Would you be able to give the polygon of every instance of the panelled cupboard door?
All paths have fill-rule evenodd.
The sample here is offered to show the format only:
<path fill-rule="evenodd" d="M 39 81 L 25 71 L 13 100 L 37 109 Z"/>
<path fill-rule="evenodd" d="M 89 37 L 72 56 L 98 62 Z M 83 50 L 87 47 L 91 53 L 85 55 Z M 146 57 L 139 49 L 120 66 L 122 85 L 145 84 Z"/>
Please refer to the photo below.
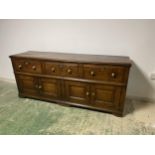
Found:
<path fill-rule="evenodd" d="M 121 95 L 121 87 L 119 87 L 108 85 L 97 84 L 93 84 L 92 86 L 91 84 L 91 105 L 97 107 L 102 108 L 113 109 L 113 108 L 117 109 L 119 106 L 120 99 Z"/>
<path fill-rule="evenodd" d="M 60 89 L 61 91 L 60 86 L 60 80 L 55 79 L 51 78 L 39 78 L 39 85 L 40 95 L 44 97 L 49 97 L 53 99 L 60 99 L 61 94 Z"/>
<path fill-rule="evenodd" d="M 70 102 L 84 104 L 88 104 L 89 102 L 89 98 L 90 100 L 89 95 L 90 97 L 89 88 L 89 84 L 82 82 L 68 81 L 64 81 L 65 89 L 65 99 Z"/>
<path fill-rule="evenodd" d="M 38 81 L 38 79 L 32 76 L 20 75 L 16 75 L 17 77 L 18 82 L 19 86 L 18 86 L 21 93 L 27 95 L 31 95 L 29 96 L 33 95 L 31 96 L 35 95 L 35 97 L 38 93 L 37 87 Z"/>

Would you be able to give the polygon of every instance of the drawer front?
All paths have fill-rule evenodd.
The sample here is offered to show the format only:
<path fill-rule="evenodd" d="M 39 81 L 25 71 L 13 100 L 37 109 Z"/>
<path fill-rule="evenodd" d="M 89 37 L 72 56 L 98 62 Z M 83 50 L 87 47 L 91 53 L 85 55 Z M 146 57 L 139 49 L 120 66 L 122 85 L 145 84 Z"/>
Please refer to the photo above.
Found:
<path fill-rule="evenodd" d="M 14 61 L 13 59 L 14 68 L 15 66 L 15 71 L 21 72 L 34 73 L 42 73 L 41 67 L 41 63 L 40 62 L 36 60 L 22 59 L 15 59 Z"/>
<path fill-rule="evenodd" d="M 45 73 L 49 75 L 59 76 L 70 77 L 77 77 L 81 76 L 79 74 L 79 69 L 78 64 L 72 63 L 67 63 L 51 62 L 45 62 Z"/>
<path fill-rule="evenodd" d="M 44 67 L 45 65 L 45 73 L 49 75 L 55 75 L 53 76 L 61 75 L 61 68 L 60 63 L 54 62 L 45 62 Z"/>
<path fill-rule="evenodd" d="M 78 64 L 70 63 L 64 63 L 62 69 L 62 75 L 66 77 L 80 77 Z"/>
<path fill-rule="evenodd" d="M 117 66 L 100 65 L 84 65 L 84 78 L 89 79 L 98 80 L 102 80 L 112 82 L 124 82 L 125 80 L 125 76 L 124 78 L 125 72 L 125 67 Z"/>

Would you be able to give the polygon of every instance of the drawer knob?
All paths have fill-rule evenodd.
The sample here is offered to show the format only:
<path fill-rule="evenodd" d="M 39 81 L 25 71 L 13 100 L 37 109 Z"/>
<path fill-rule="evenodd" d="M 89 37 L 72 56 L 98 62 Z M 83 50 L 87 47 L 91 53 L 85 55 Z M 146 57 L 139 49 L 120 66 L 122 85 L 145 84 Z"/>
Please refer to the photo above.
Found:
<path fill-rule="evenodd" d="M 53 66 L 51 69 L 52 72 L 55 72 L 55 68 Z"/>
<path fill-rule="evenodd" d="M 22 69 L 22 65 L 21 64 L 17 66 L 19 67 L 17 68 Z"/>
<path fill-rule="evenodd" d="M 40 85 L 37 87 L 40 89 L 42 89 L 42 86 Z"/>
<path fill-rule="evenodd" d="M 95 73 L 96 72 L 92 71 L 89 73 L 93 76 L 95 76 Z"/>
<path fill-rule="evenodd" d="M 86 95 L 89 96 L 91 94 L 88 92 L 86 92 Z"/>
<path fill-rule="evenodd" d="M 67 71 L 69 74 L 73 72 L 71 71 L 73 70 L 69 69 Z"/>
<path fill-rule="evenodd" d="M 116 76 L 116 74 L 115 73 L 111 73 L 111 75 L 114 79 Z"/>
<path fill-rule="evenodd" d="M 36 66 L 32 66 L 32 69 L 35 70 L 36 70 Z"/>

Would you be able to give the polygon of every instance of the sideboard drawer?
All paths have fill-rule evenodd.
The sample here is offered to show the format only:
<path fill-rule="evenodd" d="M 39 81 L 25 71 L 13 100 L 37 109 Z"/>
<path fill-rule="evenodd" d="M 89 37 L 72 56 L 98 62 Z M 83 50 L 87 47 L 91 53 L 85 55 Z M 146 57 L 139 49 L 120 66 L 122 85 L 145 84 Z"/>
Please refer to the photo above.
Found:
<path fill-rule="evenodd" d="M 81 75 L 79 73 L 79 69 L 78 64 L 74 63 L 64 63 L 62 69 L 62 75 L 66 77 L 80 77 Z"/>
<path fill-rule="evenodd" d="M 79 74 L 79 69 L 78 64 L 74 63 L 70 63 L 56 62 L 45 62 L 45 73 L 49 75 L 59 76 L 72 77 L 77 77 L 81 76 Z"/>
<path fill-rule="evenodd" d="M 13 63 L 15 68 L 15 71 L 21 72 L 34 73 L 42 73 L 41 64 L 40 62 L 36 60 L 22 59 L 14 59 Z"/>
<path fill-rule="evenodd" d="M 55 75 L 56 76 L 61 74 L 60 69 L 60 63 L 56 62 L 45 62 L 44 67 L 45 65 L 45 73 L 49 75 Z"/>
<path fill-rule="evenodd" d="M 131 61 L 129 57 L 123 56 L 113 56 L 76 54 L 63 53 L 47 52 L 42 52 L 30 51 L 19 54 L 11 55 L 10 57 L 12 62 L 16 80 L 18 87 L 20 97 L 27 97 L 50 101 L 62 104 L 70 105 L 109 112 L 119 116 L 123 116 L 124 104 L 129 73 L 129 70 L 131 66 Z"/>
<path fill-rule="evenodd" d="M 88 79 L 101 80 L 112 82 L 124 82 L 124 78 L 125 68 L 123 67 L 118 66 L 102 65 L 91 65 L 87 64 L 89 65 L 84 65 L 84 78 Z"/>

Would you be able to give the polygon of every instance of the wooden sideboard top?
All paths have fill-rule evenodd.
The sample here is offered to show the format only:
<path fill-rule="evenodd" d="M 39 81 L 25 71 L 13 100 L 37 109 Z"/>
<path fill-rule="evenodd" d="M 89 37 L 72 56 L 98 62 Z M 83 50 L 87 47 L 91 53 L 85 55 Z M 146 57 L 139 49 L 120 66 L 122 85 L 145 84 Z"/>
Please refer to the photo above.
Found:
<path fill-rule="evenodd" d="M 57 61 L 71 62 L 88 63 L 92 63 L 101 64 L 99 63 L 109 64 L 124 65 L 131 66 L 131 61 L 129 57 L 125 56 L 114 56 L 102 55 L 80 54 L 76 54 L 53 52 L 44 52 L 32 51 L 28 51 L 26 52 L 13 55 L 9 56 L 12 57 L 14 57 L 19 58 L 17 57 L 30 58 L 41 59 Z"/>

